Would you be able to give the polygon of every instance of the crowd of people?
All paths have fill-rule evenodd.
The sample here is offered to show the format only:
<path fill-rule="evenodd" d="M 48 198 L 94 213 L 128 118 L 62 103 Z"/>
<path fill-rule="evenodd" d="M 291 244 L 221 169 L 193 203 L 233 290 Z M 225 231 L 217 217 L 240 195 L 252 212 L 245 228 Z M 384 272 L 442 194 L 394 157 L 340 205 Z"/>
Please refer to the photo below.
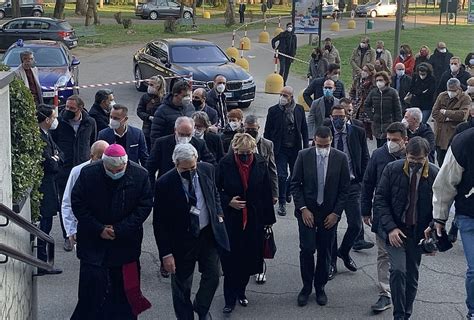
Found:
<path fill-rule="evenodd" d="M 393 319 L 411 318 L 418 284 L 418 270 L 423 254 L 434 254 L 428 244 L 434 242 L 435 249 L 442 251 L 444 242 L 454 243 L 460 230 L 468 266 L 466 280 L 468 319 L 474 319 L 474 286 L 472 190 L 474 155 L 474 121 L 474 53 L 470 53 L 464 62 L 450 54 L 444 42 L 439 42 L 433 54 L 424 45 L 416 56 L 406 43 L 394 57 L 379 40 L 373 47 L 365 36 L 350 57 L 353 79 L 348 95 L 339 76 L 341 58 L 331 39 L 327 38 L 323 48 L 315 48 L 307 75 L 311 80 L 303 95 L 310 108 L 307 117 L 303 106 L 297 104 L 292 86 L 284 86 L 274 104 L 268 108 L 263 131 L 256 116 L 247 114 L 226 104 L 226 77 L 216 74 L 212 90 L 193 89 L 185 80 L 175 81 L 167 94 L 167 81 L 159 75 L 149 79 L 147 91 L 138 102 L 137 113 L 143 124 L 141 129 L 129 124 L 129 107 L 115 102 L 113 92 L 107 89 L 97 91 L 93 106 L 88 111 L 79 95 L 70 96 L 59 112 L 37 99 L 37 120 L 44 144 L 44 153 L 40 229 L 47 233 L 51 232 L 53 217 L 59 212 L 65 251 L 72 251 L 76 246 L 80 265 L 78 302 L 71 319 L 134 319 L 151 305 L 140 291 L 140 257 L 144 222 L 153 211 L 153 228 L 161 264 L 160 275 L 171 279 L 173 305 L 177 319 L 212 319 L 209 310 L 222 274 L 225 303 L 222 310 L 226 314 L 233 313 L 237 302 L 244 307 L 250 303 L 245 291 L 252 275 L 259 284 L 267 282 L 263 257 L 265 233 L 276 221 L 276 214 L 286 216 L 288 203 L 292 202 L 298 224 L 302 288 L 297 297 L 297 305 L 306 306 L 314 287 L 317 304 L 324 306 L 329 302 L 324 287 L 337 276 L 337 258 L 351 271 L 356 272 L 359 268 L 351 256 L 351 250 L 365 250 L 376 246 L 379 298 L 370 308 L 376 313 L 393 307 Z M 33 94 L 37 94 L 32 69 L 33 53 L 22 53 L 22 73 Z M 196 262 L 202 275 L 199 288 L 192 302 L 191 289 Z M 292 27 L 289 23 L 286 34 L 275 40 L 281 47 L 288 39 L 293 47 Z M 344 214 L 348 227 L 338 245 L 337 228 Z M 367 224 L 376 235 L 376 244 L 365 240 L 363 224 Z M 456 217 L 448 233 L 445 226 L 454 202 Z M 38 242 L 38 259 L 46 260 L 45 243 Z M 375 137 L 377 148 L 370 154 L 367 140 Z M 39 275 L 62 273 L 57 269 L 37 271 Z M 291 59 L 281 66 L 286 81 Z"/>

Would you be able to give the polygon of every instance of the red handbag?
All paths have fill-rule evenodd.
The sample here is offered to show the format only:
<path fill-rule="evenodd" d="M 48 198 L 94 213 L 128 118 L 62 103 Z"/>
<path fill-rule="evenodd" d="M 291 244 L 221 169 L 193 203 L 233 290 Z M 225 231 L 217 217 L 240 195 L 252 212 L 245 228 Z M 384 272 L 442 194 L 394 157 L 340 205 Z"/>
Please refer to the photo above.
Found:
<path fill-rule="evenodd" d="M 276 253 L 277 249 L 274 238 L 272 227 L 266 227 L 264 233 L 264 239 L 263 258 L 266 259 L 273 259 Z"/>

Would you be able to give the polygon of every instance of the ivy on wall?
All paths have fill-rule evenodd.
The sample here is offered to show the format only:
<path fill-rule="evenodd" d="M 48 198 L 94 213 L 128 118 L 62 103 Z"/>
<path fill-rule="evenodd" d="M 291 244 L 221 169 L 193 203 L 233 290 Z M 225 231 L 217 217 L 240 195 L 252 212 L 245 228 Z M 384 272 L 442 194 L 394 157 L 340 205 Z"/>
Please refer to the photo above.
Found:
<path fill-rule="evenodd" d="M 41 138 L 36 117 L 36 107 L 31 93 L 21 79 L 14 79 L 10 84 L 10 110 L 11 132 L 12 160 L 12 178 L 13 202 L 20 202 L 29 190 L 31 190 L 31 208 L 32 220 L 36 221 L 39 216 L 40 203 L 42 196 L 39 189 L 43 175 L 42 165 L 42 152 L 44 147 L 44 143 Z"/>

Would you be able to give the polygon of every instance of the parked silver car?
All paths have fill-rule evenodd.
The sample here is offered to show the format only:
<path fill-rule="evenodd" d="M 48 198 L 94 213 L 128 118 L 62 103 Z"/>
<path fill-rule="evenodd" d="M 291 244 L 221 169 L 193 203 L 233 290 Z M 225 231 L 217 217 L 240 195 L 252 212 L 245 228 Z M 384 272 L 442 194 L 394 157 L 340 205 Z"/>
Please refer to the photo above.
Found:
<path fill-rule="evenodd" d="M 172 1 L 162 0 L 148 0 L 147 3 L 140 4 L 136 7 L 135 14 L 143 19 L 148 19 L 153 20 L 171 18 L 180 18 L 180 4 Z M 191 19 L 193 15 L 193 11 L 191 7 L 184 6 L 183 17 L 185 19 Z"/>
<path fill-rule="evenodd" d="M 358 16 L 369 16 L 373 18 L 380 16 L 392 16 L 396 15 L 397 7 L 397 0 L 372 0 L 367 3 L 362 5 L 358 5 L 355 10 L 355 14 Z"/>

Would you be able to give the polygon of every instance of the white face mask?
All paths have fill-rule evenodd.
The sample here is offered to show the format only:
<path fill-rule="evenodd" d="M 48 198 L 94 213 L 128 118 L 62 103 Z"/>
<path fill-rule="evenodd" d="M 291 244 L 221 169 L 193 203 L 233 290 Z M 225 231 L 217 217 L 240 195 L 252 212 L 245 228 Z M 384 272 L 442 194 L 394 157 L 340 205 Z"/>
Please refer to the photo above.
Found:
<path fill-rule="evenodd" d="M 362 42 L 360 44 L 360 48 L 366 48 L 367 46 L 367 44 Z"/>
<path fill-rule="evenodd" d="M 470 59 L 469 61 L 469 65 L 472 66 L 474 66 L 474 59 Z"/>
<path fill-rule="evenodd" d="M 217 92 L 220 93 L 224 92 L 225 88 L 225 85 L 223 84 L 218 84 L 216 87 Z"/>
<path fill-rule="evenodd" d="M 285 96 L 280 96 L 279 100 L 279 104 L 282 106 L 284 106 L 288 105 L 289 101 L 288 98 L 284 97 Z"/>
<path fill-rule="evenodd" d="M 56 117 L 53 121 L 49 130 L 54 130 L 56 129 L 58 125 L 58 121 Z"/>
<path fill-rule="evenodd" d="M 468 86 L 466 92 L 469 93 L 474 93 L 474 86 Z"/>
<path fill-rule="evenodd" d="M 455 72 L 459 71 L 459 65 L 455 65 L 453 64 L 449 66 L 451 67 L 450 68 L 451 72 L 455 73 Z"/>
<path fill-rule="evenodd" d="M 204 137 L 204 130 L 199 130 L 195 129 L 193 133 L 194 137 L 198 138 L 199 139 L 203 139 Z"/>
<path fill-rule="evenodd" d="M 368 77 L 368 73 L 365 71 L 361 71 L 361 78 L 364 79 Z"/>
<path fill-rule="evenodd" d="M 449 91 L 447 91 L 449 98 L 451 99 L 456 96 L 457 92 Z"/>
<path fill-rule="evenodd" d="M 376 53 L 382 53 L 383 51 L 383 49 L 379 48 L 375 50 L 378 52 Z"/>
<path fill-rule="evenodd" d="M 330 149 L 331 148 L 324 148 L 316 147 L 316 151 L 317 155 L 318 155 L 322 157 L 327 157 L 329 155 Z"/>
<path fill-rule="evenodd" d="M 397 76 L 401 77 L 405 74 L 405 70 L 396 70 L 396 72 Z"/>
<path fill-rule="evenodd" d="M 437 50 L 441 53 L 446 53 L 447 51 L 447 49 L 445 48 L 441 49 L 439 49 Z"/>
<path fill-rule="evenodd" d="M 389 152 L 390 153 L 392 154 L 397 152 L 401 150 L 401 148 L 400 144 L 397 143 L 392 141 L 388 141 L 387 144 Z"/>
<path fill-rule="evenodd" d="M 110 118 L 109 126 L 110 128 L 115 130 L 119 128 L 121 124 L 119 120 L 111 119 Z"/>
<path fill-rule="evenodd" d="M 233 131 L 237 130 L 240 126 L 240 122 L 236 121 L 232 121 L 228 123 L 230 124 L 229 125 L 232 130 Z"/>
<path fill-rule="evenodd" d="M 376 81 L 376 84 L 379 89 L 381 89 L 385 87 L 385 82 L 383 81 Z"/>
<path fill-rule="evenodd" d="M 111 101 L 110 102 L 109 107 L 111 108 L 117 103 L 113 100 Z"/>
<path fill-rule="evenodd" d="M 407 120 L 404 118 L 401 120 L 401 122 L 407 129 L 409 125 Z"/>
<path fill-rule="evenodd" d="M 152 86 L 148 86 L 147 89 L 147 93 L 150 95 L 156 95 L 157 91 L 157 89 L 156 88 Z"/>
<path fill-rule="evenodd" d="M 185 144 L 190 142 L 192 138 L 193 137 L 189 137 L 185 136 L 187 137 L 176 136 L 176 140 L 177 144 Z"/>
<path fill-rule="evenodd" d="M 339 74 L 334 74 L 336 75 L 333 75 L 329 78 L 335 82 L 339 80 Z"/>
<path fill-rule="evenodd" d="M 427 76 L 428 75 L 419 75 L 420 79 L 424 80 Z"/>
<path fill-rule="evenodd" d="M 287 30 L 288 32 L 292 32 L 293 30 L 293 28 L 292 27 L 288 27 Z"/>
<path fill-rule="evenodd" d="M 190 104 L 191 102 L 191 98 L 190 96 L 186 96 L 184 97 L 183 97 L 182 101 L 182 105 L 184 106 Z"/>

